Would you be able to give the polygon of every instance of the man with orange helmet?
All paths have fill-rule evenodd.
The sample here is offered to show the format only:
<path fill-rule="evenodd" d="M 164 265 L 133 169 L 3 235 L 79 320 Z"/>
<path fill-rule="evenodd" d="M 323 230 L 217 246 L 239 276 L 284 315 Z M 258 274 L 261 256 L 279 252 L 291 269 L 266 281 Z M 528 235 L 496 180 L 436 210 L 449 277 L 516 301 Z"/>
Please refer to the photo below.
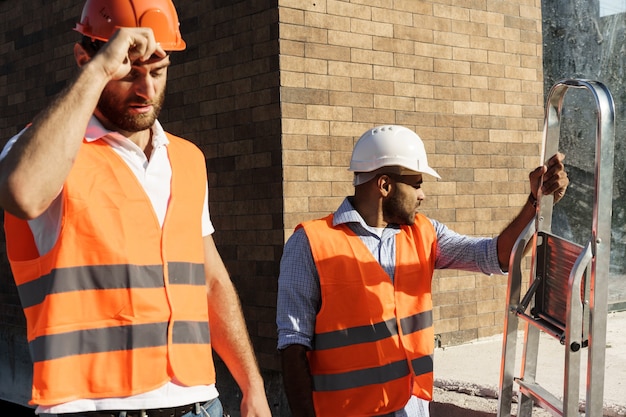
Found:
<path fill-rule="evenodd" d="M 172 0 L 87 0 L 77 30 L 84 38 L 73 47 L 79 73 L 45 110 L 26 128 L 8 142 L 0 156 L 0 204 L 5 211 L 7 251 L 27 322 L 27 336 L 33 364 L 32 402 L 39 413 L 67 416 L 203 416 L 218 417 L 223 413 L 215 385 L 215 369 L 212 358 L 213 349 L 222 357 L 242 391 L 241 416 L 270 417 L 270 411 L 235 289 L 212 239 L 213 228 L 208 211 L 208 186 L 204 156 L 194 144 L 165 132 L 157 119 L 164 99 L 170 52 L 186 49 Z"/>
<path fill-rule="evenodd" d="M 434 269 L 453 268 L 498 275 L 508 269 L 509 255 L 518 236 L 537 212 L 534 204 L 542 180 L 541 193 L 555 195 L 555 201 L 561 198 L 569 181 L 562 165 L 563 154 L 556 154 L 547 165 L 530 172 L 531 194 L 517 217 L 495 239 L 460 236 L 435 220 L 429 219 L 417 211 L 425 195 L 422 188 L 423 175 L 441 178 L 429 164 L 423 143 L 417 134 L 404 126 L 380 126 L 364 132 L 354 147 L 349 170 L 354 172 L 355 195 L 345 199 L 336 212 L 324 218 L 301 223 L 285 245 L 280 269 L 277 312 L 278 340 L 286 394 L 294 417 L 374 416 L 385 417 L 428 417 L 428 401 L 432 400 L 434 339 L 431 282 Z"/>

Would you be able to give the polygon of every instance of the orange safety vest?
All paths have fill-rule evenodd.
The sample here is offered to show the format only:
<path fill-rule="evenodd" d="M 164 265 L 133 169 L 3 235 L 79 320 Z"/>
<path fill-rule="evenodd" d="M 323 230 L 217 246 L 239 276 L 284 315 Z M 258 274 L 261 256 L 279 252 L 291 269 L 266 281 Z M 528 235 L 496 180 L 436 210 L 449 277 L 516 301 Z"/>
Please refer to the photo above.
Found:
<path fill-rule="evenodd" d="M 155 389 L 173 379 L 186 386 L 215 383 L 215 373 L 210 342 L 201 222 L 206 184 L 205 158 L 194 144 L 169 134 L 168 154 L 172 168 L 171 193 L 164 225 L 160 226 L 149 199 L 133 173 L 111 147 L 102 140 L 83 144 L 63 188 L 63 210 L 60 234 L 56 243 L 49 253 L 39 256 L 28 223 L 5 212 L 7 251 L 27 322 L 27 337 L 34 366 L 31 404 L 52 405 L 82 398 L 104 398 L 129 396 Z"/>
<path fill-rule="evenodd" d="M 323 219 L 307 222 L 302 225 L 307 235 L 319 276 L 321 291 L 321 307 L 316 319 L 314 345 L 308 356 L 313 382 L 313 399 L 317 416 L 371 416 L 389 413 L 402 409 L 412 394 L 427 400 L 432 400 L 434 338 L 432 308 L 431 284 L 435 261 L 436 239 L 434 228 L 428 219 L 418 213 L 414 226 L 401 226 L 401 232 L 396 235 L 396 263 L 393 283 L 358 236 L 344 224 L 333 226 L 333 214 Z"/>

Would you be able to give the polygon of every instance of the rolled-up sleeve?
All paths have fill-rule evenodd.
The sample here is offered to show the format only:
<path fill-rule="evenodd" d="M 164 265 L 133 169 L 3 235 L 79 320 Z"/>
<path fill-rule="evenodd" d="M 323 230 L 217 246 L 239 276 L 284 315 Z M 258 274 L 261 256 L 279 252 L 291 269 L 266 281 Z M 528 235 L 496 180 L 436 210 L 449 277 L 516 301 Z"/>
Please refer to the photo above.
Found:
<path fill-rule="evenodd" d="M 456 233 L 443 224 L 431 219 L 437 235 L 437 253 L 435 265 L 435 269 L 456 269 L 477 272 L 481 272 L 485 274 L 505 274 L 502 270 L 499 264 L 497 250 L 497 238 L 472 237 Z"/>

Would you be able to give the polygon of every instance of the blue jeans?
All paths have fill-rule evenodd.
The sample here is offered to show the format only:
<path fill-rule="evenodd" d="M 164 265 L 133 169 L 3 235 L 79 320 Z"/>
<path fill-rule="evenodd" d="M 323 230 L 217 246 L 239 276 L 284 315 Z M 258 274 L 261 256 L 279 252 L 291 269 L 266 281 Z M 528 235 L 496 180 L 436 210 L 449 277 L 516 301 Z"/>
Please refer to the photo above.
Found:
<path fill-rule="evenodd" d="M 204 404 L 200 408 L 200 414 L 196 414 L 192 411 L 182 416 L 183 417 L 223 417 L 223 408 L 219 398 L 216 398 Z"/>

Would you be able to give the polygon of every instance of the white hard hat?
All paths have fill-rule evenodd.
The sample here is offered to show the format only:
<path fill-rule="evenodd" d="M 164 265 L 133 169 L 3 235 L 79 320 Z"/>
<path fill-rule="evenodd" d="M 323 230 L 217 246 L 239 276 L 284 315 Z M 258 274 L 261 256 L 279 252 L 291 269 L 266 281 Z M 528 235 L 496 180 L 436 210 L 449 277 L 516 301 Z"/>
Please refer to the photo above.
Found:
<path fill-rule="evenodd" d="M 365 132 L 358 140 L 353 150 L 349 170 L 357 173 L 374 171 L 384 167 L 400 167 L 403 175 L 425 173 L 440 179 L 439 174 L 428 165 L 426 152 L 421 138 L 414 132 L 406 127 L 394 125 L 376 127 Z M 365 181 L 357 181 L 362 184 Z"/>

